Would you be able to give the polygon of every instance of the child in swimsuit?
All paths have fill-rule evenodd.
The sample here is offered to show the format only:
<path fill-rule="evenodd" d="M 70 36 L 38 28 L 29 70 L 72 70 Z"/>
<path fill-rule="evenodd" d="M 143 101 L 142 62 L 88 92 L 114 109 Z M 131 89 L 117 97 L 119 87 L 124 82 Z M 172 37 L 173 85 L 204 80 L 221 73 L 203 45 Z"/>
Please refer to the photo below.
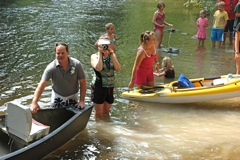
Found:
<path fill-rule="evenodd" d="M 171 57 L 164 57 L 164 59 L 162 61 L 162 69 L 161 67 L 160 72 L 154 72 L 154 75 L 159 77 L 164 76 L 166 78 L 174 78 L 175 76 L 175 74 L 174 67 L 170 58 Z"/>
<path fill-rule="evenodd" d="M 154 30 L 156 38 L 157 47 L 161 47 L 162 40 L 163 36 L 163 33 L 165 25 L 170 26 L 172 27 L 173 25 L 166 22 L 165 19 L 165 11 L 164 13 L 165 4 L 163 2 L 159 2 L 157 5 L 158 10 L 156 11 L 155 12 L 153 16 L 152 22 L 154 26 Z"/>
<path fill-rule="evenodd" d="M 109 49 L 111 48 L 115 53 L 116 49 L 116 37 L 114 33 L 114 24 L 112 23 L 107 23 L 105 26 L 106 32 L 108 33 L 106 33 L 99 37 L 101 38 L 98 39 L 108 39 L 110 40 L 110 44 L 108 45 Z M 95 44 L 96 47 L 98 47 L 98 40 Z"/>

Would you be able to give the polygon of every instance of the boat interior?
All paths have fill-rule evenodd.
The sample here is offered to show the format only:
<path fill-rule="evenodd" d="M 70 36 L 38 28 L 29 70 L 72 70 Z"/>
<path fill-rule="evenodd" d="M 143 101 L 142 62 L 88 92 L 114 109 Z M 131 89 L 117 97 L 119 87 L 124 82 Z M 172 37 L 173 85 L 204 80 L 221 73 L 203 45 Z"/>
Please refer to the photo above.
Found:
<path fill-rule="evenodd" d="M 39 110 L 37 114 L 32 114 L 29 107 L 24 106 L 15 102 L 10 102 L 5 104 L 6 108 L 5 114 L 0 114 L 0 146 L 1 150 L 0 152 L 0 156 L 2 156 L 25 146 L 47 135 L 59 127 L 73 116 L 75 115 L 75 111 L 70 109 L 65 108 L 49 109 Z"/>

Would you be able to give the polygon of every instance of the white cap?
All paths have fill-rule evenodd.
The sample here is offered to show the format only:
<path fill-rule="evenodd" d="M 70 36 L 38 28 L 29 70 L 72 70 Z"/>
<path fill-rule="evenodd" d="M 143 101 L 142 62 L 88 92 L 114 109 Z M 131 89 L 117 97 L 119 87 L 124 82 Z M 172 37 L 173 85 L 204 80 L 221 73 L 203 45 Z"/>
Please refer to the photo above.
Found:
<path fill-rule="evenodd" d="M 110 41 L 107 39 L 99 39 L 98 41 L 98 45 L 109 44 L 110 44 Z"/>

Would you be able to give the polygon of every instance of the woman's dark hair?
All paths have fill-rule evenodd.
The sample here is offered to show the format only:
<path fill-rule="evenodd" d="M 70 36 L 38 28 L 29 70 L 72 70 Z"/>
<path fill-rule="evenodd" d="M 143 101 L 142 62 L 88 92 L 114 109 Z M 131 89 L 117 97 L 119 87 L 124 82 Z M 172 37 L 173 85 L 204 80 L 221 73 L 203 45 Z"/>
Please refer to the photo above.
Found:
<path fill-rule="evenodd" d="M 204 10 L 200 10 L 200 14 L 201 13 L 205 15 L 205 19 L 206 17 L 206 11 Z"/>
<path fill-rule="evenodd" d="M 157 8 L 160 8 L 162 5 L 165 9 L 165 5 L 164 2 L 160 1 L 159 3 L 158 1 Z"/>
<path fill-rule="evenodd" d="M 67 52 L 69 52 L 68 47 L 69 46 L 65 43 L 56 43 L 54 49 L 55 53 L 56 51 L 56 47 L 60 45 L 64 46 L 65 47 Z"/>

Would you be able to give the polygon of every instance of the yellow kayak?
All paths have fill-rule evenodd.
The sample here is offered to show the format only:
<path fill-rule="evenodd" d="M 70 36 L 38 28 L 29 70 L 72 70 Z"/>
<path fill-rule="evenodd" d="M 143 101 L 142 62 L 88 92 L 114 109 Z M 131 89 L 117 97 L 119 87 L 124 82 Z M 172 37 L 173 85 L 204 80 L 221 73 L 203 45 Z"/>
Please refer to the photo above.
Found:
<path fill-rule="evenodd" d="M 208 78 L 203 78 L 189 79 L 190 86 L 182 86 L 182 82 L 178 80 L 167 84 L 159 85 L 152 87 L 148 87 L 146 86 L 139 89 L 132 90 L 126 91 L 122 93 L 122 97 L 130 100 L 143 101 L 153 102 L 166 103 L 188 103 L 208 101 L 215 100 L 223 99 L 232 98 L 240 96 L 240 75 L 221 75 L 223 76 Z"/>

